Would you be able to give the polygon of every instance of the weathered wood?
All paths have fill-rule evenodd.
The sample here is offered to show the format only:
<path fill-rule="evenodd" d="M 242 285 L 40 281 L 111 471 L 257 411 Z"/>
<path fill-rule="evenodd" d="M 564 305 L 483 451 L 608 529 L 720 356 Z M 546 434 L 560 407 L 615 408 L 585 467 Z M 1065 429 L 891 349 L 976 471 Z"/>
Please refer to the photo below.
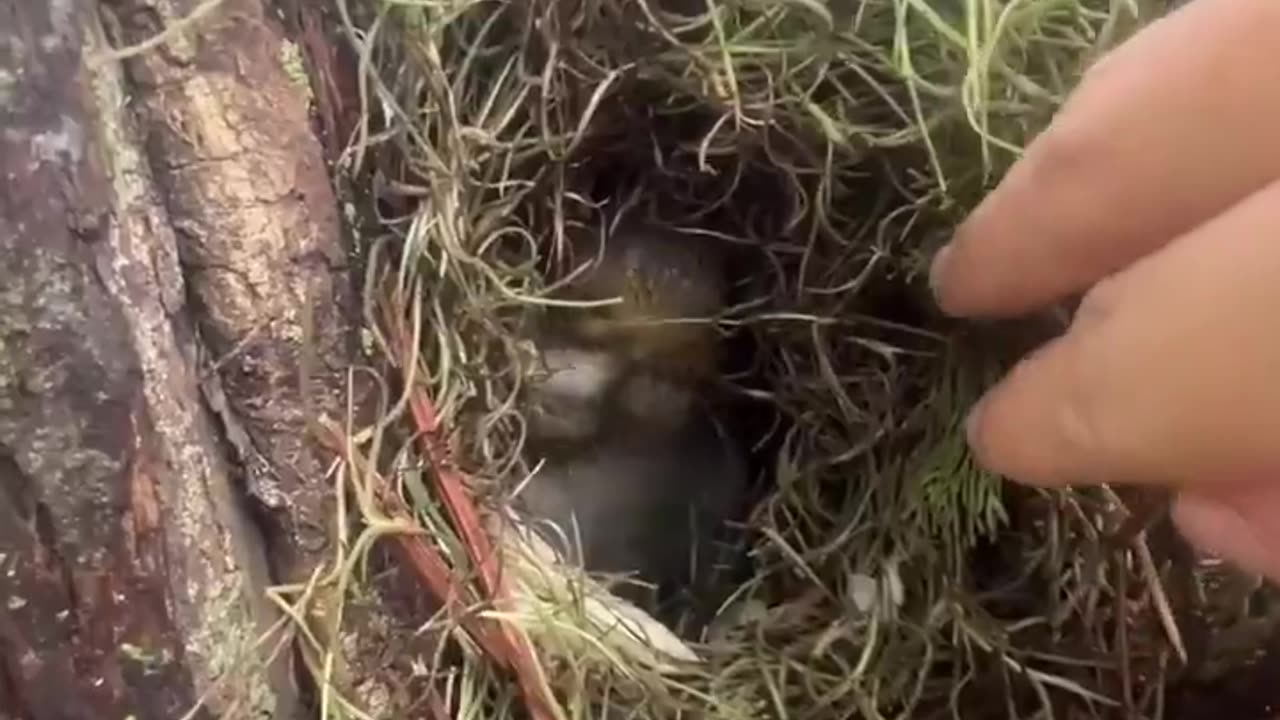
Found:
<path fill-rule="evenodd" d="M 109 3 L 101 9 L 68 0 L 0 0 L 0 351 L 0 598 L 0 716 L 40 718 L 176 718 L 202 702 L 194 717 L 296 717 L 300 708 L 288 663 L 261 668 L 253 645 L 277 614 L 263 597 L 274 565 L 281 580 L 298 579 L 325 558 L 331 538 L 329 456 L 306 432 L 309 411 L 341 417 L 346 367 L 352 354 L 352 300 L 336 203 L 307 117 L 305 91 L 287 71 L 281 33 L 256 2 L 230 1 L 192 31 L 121 64 L 100 59 L 108 36 L 114 45 L 141 40 L 191 10 L 197 3 Z M 299 385 L 306 304 L 314 310 L 314 395 L 304 402 Z M 267 510 L 268 552 L 249 505 Z"/>
<path fill-rule="evenodd" d="M 272 554 L 283 580 L 304 579 L 329 550 L 332 487 L 325 474 L 333 458 L 307 432 L 308 411 L 342 418 L 346 370 L 351 356 L 354 307 L 340 220 L 319 145 L 308 122 L 305 77 L 288 75 L 282 31 L 255 0 L 227 0 L 195 30 L 166 43 L 161 50 L 128 59 L 125 64 L 147 150 L 176 238 L 187 290 L 216 379 L 226 403 L 219 414 L 243 470 L 248 492 L 269 514 L 282 538 L 272 544 Z M 106 2 L 112 20 L 107 27 L 118 45 L 143 41 L 192 11 L 198 2 Z M 313 310 L 314 394 L 304 401 L 299 388 L 299 370 L 304 348 L 304 308 Z"/>
<path fill-rule="evenodd" d="M 10 0 L 0 5 L 4 22 L 0 70 L 5 97 L 0 137 L 0 203 L 0 530 L 0 596 L 0 644 L 9 713 L 28 718 L 179 717 L 196 703 L 201 690 L 212 689 L 209 708 L 229 709 L 232 690 L 241 703 L 255 696 L 227 670 L 254 665 L 248 651 L 259 631 L 240 591 L 263 560 L 244 537 L 249 529 L 231 501 L 230 482 L 207 417 L 195 402 L 197 386 L 179 321 L 183 294 L 162 211 L 129 147 L 120 88 L 109 75 L 85 72 L 84 53 L 94 41 L 95 16 L 80 3 Z M 266 675 L 258 672 L 241 679 L 255 685 Z"/>

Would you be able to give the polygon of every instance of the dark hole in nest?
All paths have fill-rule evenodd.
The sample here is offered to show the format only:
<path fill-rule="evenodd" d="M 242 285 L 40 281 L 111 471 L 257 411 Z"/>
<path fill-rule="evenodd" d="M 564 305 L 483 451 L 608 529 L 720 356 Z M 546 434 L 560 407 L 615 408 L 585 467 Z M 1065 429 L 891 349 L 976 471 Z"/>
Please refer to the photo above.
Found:
<path fill-rule="evenodd" d="M 600 113 L 593 125 L 594 134 L 566 164 L 567 190 L 606 210 L 578 219 L 585 225 L 609 216 L 623 203 L 639 204 L 629 211 L 661 218 L 663 223 L 700 230 L 711 242 L 725 240 L 729 249 L 723 271 L 729 284 L 728 311 L 722 322 L 720 381 L 707 398 L 746 462 L 751 483 L 734 524 L 745 522 L 752 508 L 774 488 L 778 454 L 798 408 L 784 408 L 772 399 L 785 364 L 776 356 L 778 336 L 761 329 L 772 321 L 759 316 L 771 313 L 802 313 L 811 289 L 844 283 L 827 261 L 848 250 L 850 238 L 838 235 L 874 217 L 895 190 L 870 171 L 842 208 L 859 221 L 830 217 L 820 226 L 798 199 L 807 195 L 812 205 L 820 178 L 797 172 L 795 167 L 813 167 L 813 160 L 793 161 L 807 150 L 782 131 L 725 133 L 721 145 L 713 141 L 725 117 L 680 106 L 673 112 L 668 87 L 652 93 L 641 82 L 618 92 L 625 102 Z M 851 288 L 840 304 L 851 312 L 886 317 L 908 324 L 924 321 L 926 295 L 918 283 L 908 283 L 899 277 L 877 277 L 866 286 Z M 744 547 L 735 557 L 728 587 L 750 578 L 752 569 Z M 531 226 L 550 228 L 549 202 L 531 209 Z M 815 246 L 824 261 L 807 262 Z M 555 256 L 546 232 L 545 256 Z"/>
<path fill-rule="evenodd" d="M 626 78 L 627 87 L 609 89 L 609 102 L 622 98 L 626 105 L 604 108 L 592 124 L 592 136 L 564 169 L 572 178 L 567 188 L 598 201 L 619 197 L 621 188 L 644 183 L 648 200 L 684 223 L 717 230 L 728 235 L 775 241 L 783 252 L 770 259 L 748 249 L 733 257 L 729 274 L 740 281 L 732 301 L 743 301 L 776 284 L 794 292 L 802 265 L 793 251 L 806 247 L 812 227 L 804 222 L 788 223 L 798 209 L 782 205 L 793 197 L 790 177 L 778 167 L 818 143 L 797 143 L 771 131 L 733 129 L 718 134 L 705 158 L 711 173 L 701 171 L 698 145 L 723 117 L 671 107 L 670 88 L 688 78 L 683 74 L 646 87 Z M 1028 574 L 1025 558 L 1039 537 L 1033 523 L 1052 512 L 1018 506 L 1009 508 L 1015 523 L 995 539 L 983 543 L 965 559 L 966 584 L 960 591 L 978 590 L 986 613 L 1010 622 L 1044 613 L 1051 590 L 1043 575 Z M 780 442 L 789 427 L 773 402 L 725 392 L 720 398 L 722 416 L 730 420 L 758 481 L 752 501 L 769 492 Z M 725 339 L 724 377 L 767 396 L 779 382 L 775 341 L 770 333 L 739 325 Z M 922 288 L 878 272 L 869 285 L 848 293 L 848 309 L 909 325 L 936 327 Z M 983 671 L 962 706 L 984 709 L 974 717 L 1006 717 L 1005 708 L 999 699 L 1011 685 L 1019 688 L 1017 716 L 1036 713 L 1037 699 L 1025 695 L 1028 685 L 998 663 L 982 661 L 996 672 Z M 611 33 L 595 27 L 572 40 L 579 49 L 595 42 L 608 47 L 608 55 L 621 58 L 646 57 L 648 45 L 635 17 L 615 17 Z M 870 179 L 865 198 L 840 199 L 838 211 L 873 218 L 884 217 L 872 199 L 889 190 L 889 184 Z M 930 388 L 907 382 L 876 402 L 910 408 L 927 401 Z M 570 82 L 569 92 L 551 97 L 553 111 L 582 106 L 589 88 Z M 931 668 L 932 680 L 946 696 L 949 669 L 961 676 L 969 667 L 962 661 L 950 660 Z M 885 453 L 903 455 L 912 452 L 918 433 L 897 427 Z M 806 419 L 823 415 L 825 398 L 810 396 L 784 409 Z M 842 83 L 836 70 L 814 89 L 815 102 Z M 544 119 L 549 135 L 560 138 L 575 118 Z M 1022 635 L 1016 646 L 1056 649 L 1057 637 L 1029 641 Z M 1110 664 L 1104 672 L 1080 675 L 1089 688 L 1114 669 Z M 781 292 L 782 300 L 756 309 L 788 310 L 791 295 Z M 671 70 L 658 63 L 645 63 L 637 72 L 653 74 Z M 844 369 L 863 360 L 852 353 L 837 360 Z M 970 180 L 955 181 L 967 204 Z M 822 163 L 807 158 L 791 167 L 814 168 Z M 383 207 L 386 214 L 404 216 L 403 206 Z M 541 232 L 548 226 L 544 218 L 525 227 Z M 567 19 L 579 3 L 560 4 Z M 769 113 L 756 105 L 750 114 L 757 119 Z M 811 536 L 829 532 L 830 524 L 812 529 Z M 650 3 L 680 10 L 682 2 Z M 1070 652 L 1087 656 L 1090 649 L 1076 646 Z M 606 3 L 606 15 L 625 4 Z M 841 570 L 840 558 L 829 558 L 835 572 Z M 822 523 L 839 520 L 837 507 Z M 843 230 L 852 226 L 844 217 L 835 224 Z M 962 145 L 967 132 L 949 139 Z M 922 162 L 905 162 L 900 167 L 922 167 Z M 812 192 L 812 177 L 799 179 Z M 831 278 L 817 277 L 812 284 L 821 286 Z M 933 138 L 945 150 L 947 136 Z M 1218 714 L 1236 716 L 1220 704 Z M 819 567 L 822 578 L 838 577 Z M 540 66 L 545 58 L 536 57 L 530 66 Z M 774 597 L 790 598 L 787 588 Z"/>

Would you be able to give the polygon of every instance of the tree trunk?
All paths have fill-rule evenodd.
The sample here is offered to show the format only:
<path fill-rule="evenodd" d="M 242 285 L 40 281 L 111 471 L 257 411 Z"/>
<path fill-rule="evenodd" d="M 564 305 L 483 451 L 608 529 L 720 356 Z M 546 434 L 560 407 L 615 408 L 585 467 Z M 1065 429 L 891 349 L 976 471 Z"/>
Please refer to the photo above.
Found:
<path fill-rule="evenodd" d="M 326 557 L 332 539 L 330 457 L 306 430 L 309 414 L 344 416 L 355 307 L 342 231 L 321 148 L 309 124 L 306 88 L 289 72 L 283 31 L 257 0 L 228 0 L 187 30 L 125 59 L 110 57 L 111 48 L 144 41 L 204 3 L 173 0 L 0 0 L 0 599 L 0 717 L 69 718 L 297 717 L 302 712 L 291 652 L 275 634 L 258 643 L 280 614 L 264 595 L 270 584 L 302 580 Z M 309 359 L 308 393 L 301 392 L 303 359 Z"/>

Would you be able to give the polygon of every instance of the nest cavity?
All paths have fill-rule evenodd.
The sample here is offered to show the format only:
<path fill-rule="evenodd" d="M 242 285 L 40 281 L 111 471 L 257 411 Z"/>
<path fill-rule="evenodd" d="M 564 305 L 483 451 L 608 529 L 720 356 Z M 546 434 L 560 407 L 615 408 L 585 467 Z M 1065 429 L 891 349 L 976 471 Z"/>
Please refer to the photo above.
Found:
<path fill-rule="evenodd" d="M 1089 63 L 1136 28 L 1157 8 L 1108 0 L 847 0 L 575 0 L 378 2 L 340 5 L 362 63 L 363 120 L 345 167 L 370 187 L 381 234 L 368 240 L 366 302 L 375 352 L 393 366 L 404 393 L 421 392 L 434 410 L 428 430 L 449 455 L 502 554 L 511 597 L 474 610 L 528 640 L 532 666 L 503 666 L 456 614 L 440 613 L 426 623 L 459 648 L 417 668 L 457 717 L 589 717 L 634 709 L 647 717 L 1028 717 L 1073 708 L 1101 714 L 1148 707 L 1173 652 L 1166 626 L 1133 608 L 1155 602 L 1130 555 L 1109 550 L 1098 537 L 1115 505 L 1104 491 L 1014 491 L 975 467 L 966 454 L 961 424 L 966 407 L 1017 351 L 1016 341 L 974 337 L 935 315 L 922 275 L 929 255 L 1046 123 Z M 527 337 L 555 300 L 551 270 L 575 233 L 623 212 L 659 219 L 731 245 L 731 307 L 718 320 L 730 350 L 720 375 L 736 400 L 762 484 L 745 526 L 745 572 L 709 627 L 692 637 L 677 635 L 624 608 L 526 538 L 508 508 L 513 483 L 531 471 L 521 452 L 526 430 L 518 399 L 537 363 Z M 465 588 L 485 584 L 465 558 L 474 538 L 445 507 L 437 471 L 418 444 L 407 443 L 387 461 L 414 508 L 414 522 Z M 408 422 L 393 407 L 377 432 Z"/>

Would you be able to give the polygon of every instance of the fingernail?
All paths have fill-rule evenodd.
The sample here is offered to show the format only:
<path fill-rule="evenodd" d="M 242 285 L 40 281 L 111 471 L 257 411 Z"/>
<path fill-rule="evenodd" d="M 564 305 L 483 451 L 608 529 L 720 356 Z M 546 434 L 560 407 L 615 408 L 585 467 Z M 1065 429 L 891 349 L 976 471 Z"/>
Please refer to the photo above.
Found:
<path fill-rule="evenodd" d="M 1180 533 L 1201 552 L 1224 559 L 1248 571 L 1266 575 L 1275 580 L 1280 570 L 1273 555 L 1259 536 L 1257 527 L 1230 505 L 1206 496 L 1183 493 L 1177 499 L 1173 507 L 1173 520 Z"/>
<path fill-rule="evenodd" d="M 930 289 L 936 301 L 941 297 L 941 288 L 940 286 L 944 267 L 951 252 L 952 246 L 949 244 L 942 247 L 934 256 L 930 264 L 929 277 L 929 281 Z"/>
<path fill-rule="evenodd" d="M 986 395 L 975 403 L 970 410 L 965 420 L 964 427 L 967 442 L 972 449 L 976 449 L 978 438 L 981 430 L 980 426 L 987 401 Z"/>
<path fill-rule="evenodd" d="M 1171 508 L 1171 515 L 1175 525 L 1184 537 L 1200 550 L 1215 553 L 1221 552 L 1221 547 L 1208 547 L 1217 544 L 1216 540 L 1225 534 L 1235 530 L 1244 523 L 1241 518 L 1229 508 L 1215 501 L 1196 495 L 1181 493 L 1174 501 Z"/>

